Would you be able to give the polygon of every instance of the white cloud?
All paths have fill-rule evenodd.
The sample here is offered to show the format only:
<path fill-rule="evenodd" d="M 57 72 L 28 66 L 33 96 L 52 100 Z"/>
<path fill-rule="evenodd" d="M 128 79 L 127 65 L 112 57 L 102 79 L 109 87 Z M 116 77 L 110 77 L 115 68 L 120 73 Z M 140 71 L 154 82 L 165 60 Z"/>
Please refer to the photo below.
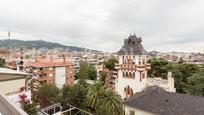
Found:
<path fill-rule="evenodd" d="M 119 50 L 123 43 L 123 39 L 129 36 L 129 33 L 135 33 L 139 36 L 142 36 L 144 46 L 148 51 L 154 50 L 169 51 L 173 50 L 180 51 L 203 51 L 204 46 L 202 44 L 204 41 L 203 37 L 204 35 L 204 18 L 203 14 L 204 8 L 203 9 L 204 1 L 200 0 L 146 0 L 0 0 L 0 39 L 4 39 L 8 37 L 6 32 L 9 28 L 16 34 L 12 34 L 12 38 L 28 40 L 35 39 L 40 39 L 62 43 L 62 44 L 79 46 L 106 51 L 115 51 Z M 193 47 L 193 50 L 188 48 Z"/>

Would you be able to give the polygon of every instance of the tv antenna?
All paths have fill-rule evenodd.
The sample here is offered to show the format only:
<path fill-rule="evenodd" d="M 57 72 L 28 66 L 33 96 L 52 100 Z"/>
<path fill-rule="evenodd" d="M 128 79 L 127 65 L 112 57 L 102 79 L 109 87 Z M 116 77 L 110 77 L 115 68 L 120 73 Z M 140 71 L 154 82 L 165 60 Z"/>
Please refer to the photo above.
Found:
<path fill-rule="evenodd" d="M 8 31 L 8 39 L 10 40 L 11 35 L 10 28 Z"/>

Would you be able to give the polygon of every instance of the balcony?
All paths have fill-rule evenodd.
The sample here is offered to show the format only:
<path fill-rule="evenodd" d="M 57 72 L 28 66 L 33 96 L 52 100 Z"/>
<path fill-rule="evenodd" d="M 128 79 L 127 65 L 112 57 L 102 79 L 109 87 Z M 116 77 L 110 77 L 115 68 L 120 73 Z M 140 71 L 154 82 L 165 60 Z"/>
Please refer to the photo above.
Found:
<path fill-rule="evenodd" d="M 137 68 L 138 71 L 144 71 L 145 70 L 145 66 L 143 65 L 139 65 Z"/>
<path fill-rule="evenodd" d="M 2 114 L 3 115 L 29 115 L 19 107 L 12 102 L 4 95 L 0 93 L 0 115 Z"/>
<path fill-rule="evenodd" d="M 115 67 L 116 71 L 117 70 L 121 69 L 120 65 L 118 64 L 116 64 Z"/>

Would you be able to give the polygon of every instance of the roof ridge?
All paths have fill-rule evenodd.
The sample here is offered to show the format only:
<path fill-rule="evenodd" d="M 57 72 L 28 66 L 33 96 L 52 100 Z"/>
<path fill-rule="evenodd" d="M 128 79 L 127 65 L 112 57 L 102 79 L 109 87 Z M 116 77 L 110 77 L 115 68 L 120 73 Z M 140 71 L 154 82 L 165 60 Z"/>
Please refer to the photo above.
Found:
<path fill-rule="evenodd" d="M 143 90 L 143 92 L 142 92 L 142 91 L 137 93 L 143 93 L 144 94 L 139 95 L 141 96 L 136 97 L 132 97 L 132 98 L 130 96 L 129 101 L 133 100 L 132 99 L 136 99 L 144 97 L 148 95 L 149 94 L 156 93 L 154 92 L 158 91 L 159 87 L 157 86 L 152 86 L 150 87 L 149 87 Z M 151 91 L 152 88 L 156 88 L 152 90 Z M 145 92 L 146 92 L 145 94 L 144 91 Z M 127 99 L 127 101 L 128 101 L 128 100 Z"/>

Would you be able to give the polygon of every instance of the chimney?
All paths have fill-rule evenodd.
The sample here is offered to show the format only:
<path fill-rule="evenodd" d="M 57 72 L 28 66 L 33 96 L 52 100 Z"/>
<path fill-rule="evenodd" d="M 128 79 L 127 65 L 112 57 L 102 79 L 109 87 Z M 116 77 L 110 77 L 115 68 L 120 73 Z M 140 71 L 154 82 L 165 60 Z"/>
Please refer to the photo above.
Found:
<path fill-rule="evenodd" d="M 175 83 L 174 85 L 175 82 L 173 77 L 172 76 L 172 72 L 168 72 L 167 79 L 168 77 L 168 83 L 170 90 L 170 92 L 175 92 Z"/>
<path fill-rule="evenodd" d="M 63 62 L 66 62 L 66 56 L 67 55 L 63 54 Z"/>

